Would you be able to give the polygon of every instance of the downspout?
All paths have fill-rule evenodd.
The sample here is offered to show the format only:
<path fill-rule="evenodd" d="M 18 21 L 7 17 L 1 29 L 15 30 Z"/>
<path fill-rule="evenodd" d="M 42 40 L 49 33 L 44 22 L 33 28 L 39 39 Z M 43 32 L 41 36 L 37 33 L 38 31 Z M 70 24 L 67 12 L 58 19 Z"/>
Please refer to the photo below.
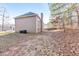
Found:
<path fill-rule="evenodd" d="M 41 33 L 43 29 L 43 13 L 41 13 Z"/>

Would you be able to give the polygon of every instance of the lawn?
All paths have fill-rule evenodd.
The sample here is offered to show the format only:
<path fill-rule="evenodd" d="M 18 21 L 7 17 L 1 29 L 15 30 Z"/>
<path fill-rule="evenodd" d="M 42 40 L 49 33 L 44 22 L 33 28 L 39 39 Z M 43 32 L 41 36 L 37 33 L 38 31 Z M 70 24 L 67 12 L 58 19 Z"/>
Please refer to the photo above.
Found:
<path fill-rule="evenodd" d="M 2 52 L 8 50 L 8 48 L 19 43 L 20 42 L 24 40 L 31 40 L 29 39 L 33 37 L 31 36 L 35 35 L 33 33 L 31 34 L 23 34 L 12 32 L 0 32 L 0 52 Z M 30 36 L 31 37 L 29 37 L 29 36 Z"/>
<path fill-rule="evenodd" d="M 0 36 L 8 35 L 9 34 L 14 33 L 12 32 L 0 32 Z"/>

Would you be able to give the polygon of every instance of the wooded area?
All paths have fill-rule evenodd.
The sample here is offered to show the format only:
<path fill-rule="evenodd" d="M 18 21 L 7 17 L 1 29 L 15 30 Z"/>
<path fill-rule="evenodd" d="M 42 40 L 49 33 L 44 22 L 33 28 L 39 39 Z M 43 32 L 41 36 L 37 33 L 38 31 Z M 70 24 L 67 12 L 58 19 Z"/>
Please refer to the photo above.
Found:
<path fill-rule="evenodd" d="M 4 7 L 0 7 L 0 31 L 12 30 L 13 25 L 9 23 L 11 22 L 8 22 L 12 19 L 11 18 L 6 8 Z"/>
<path fill-rule="evenodd" d="M 69 3 L 71 4 L 65 3 L 52 3 L 54 4 L 49 4 L 49 8 L 51 13 L 51 19 L 50 24 L 52 21 L 52 25 L 57 24 L 59 24 L 57 26 L 53 26 L 53 27 L 57 27 L 59 30 L 60 28 L 64 29 L 65 32 L 65 29 L 79 29 L 78 27 L 79 25 L 79 4 L 75 3 Z"/>

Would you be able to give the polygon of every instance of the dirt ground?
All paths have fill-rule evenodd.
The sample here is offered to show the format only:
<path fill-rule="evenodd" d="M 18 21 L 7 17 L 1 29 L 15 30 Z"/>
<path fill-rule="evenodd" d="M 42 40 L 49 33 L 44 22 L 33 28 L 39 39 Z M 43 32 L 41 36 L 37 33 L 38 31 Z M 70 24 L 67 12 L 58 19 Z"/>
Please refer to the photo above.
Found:
<path fill-rule="evenodd" d="M 0 55 L 3 56 L 79 56 L 79 31 L 69 31 L 68 33 L 68 31 L 64 33 L 63 31 L 48 31 L 44 32 L 37 34 L 33 34 L 35 33 L 31 34 L 25 34 L 15 33 L 4 36 L 1 36 L 0 39 Z"/>

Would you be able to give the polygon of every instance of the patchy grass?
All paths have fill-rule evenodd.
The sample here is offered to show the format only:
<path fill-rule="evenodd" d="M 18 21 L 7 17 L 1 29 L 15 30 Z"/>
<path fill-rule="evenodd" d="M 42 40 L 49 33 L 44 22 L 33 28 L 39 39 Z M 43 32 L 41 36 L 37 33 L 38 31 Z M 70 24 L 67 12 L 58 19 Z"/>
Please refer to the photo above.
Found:
<path fill-rule="evenodd" d="M 0 32 L 0 52 L 8 50 L 9 47 L 15 45 L 24 40 L 27 40 L 25 41 L 32 39 L 33 39 L 34 36 L 38 34 L 33 33 L 23 34 L 12 32 L 14 33 L 8 32 Z"/>
<path fill-rule="evenodd" d="M 4 32 L 0 32 L 0 52 L 3 51 L 4 51 L 10 46 L 15 44 L 16 42 L 17 37 L 15 40 L 15 36 L 14 33 Z"/>
<path fill-rule="evenodd" d="M 9 34 L 14 33 L 12 32 L 0 32 L 0 36 L 8 35 Z"/>

